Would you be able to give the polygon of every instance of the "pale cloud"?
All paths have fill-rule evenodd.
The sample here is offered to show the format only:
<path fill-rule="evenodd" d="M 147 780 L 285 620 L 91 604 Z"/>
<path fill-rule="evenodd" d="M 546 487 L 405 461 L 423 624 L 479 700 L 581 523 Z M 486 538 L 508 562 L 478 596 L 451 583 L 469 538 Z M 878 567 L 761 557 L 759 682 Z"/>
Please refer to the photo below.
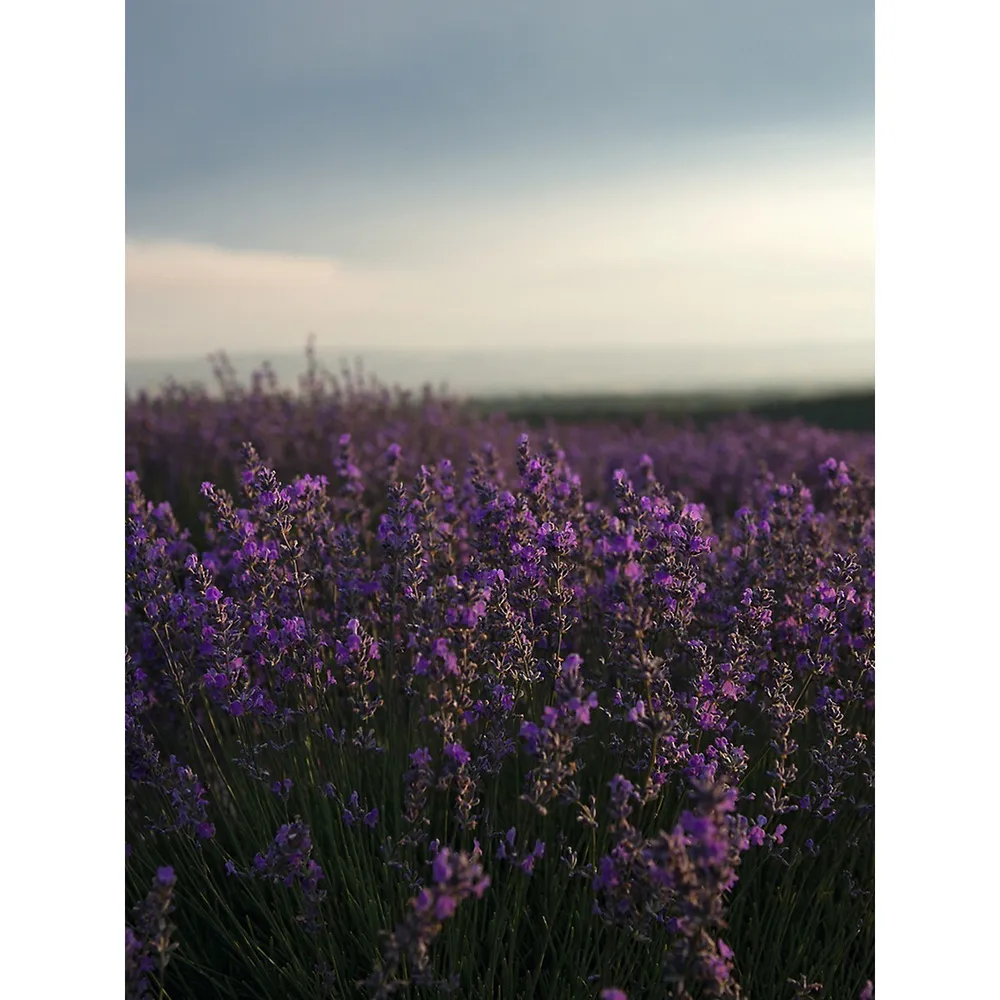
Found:
<path fill-rule="evenodd" d="M 385 276 L 372 277 L 356 270 L 350 273 L 332 259 L 228 249 L 187 243 L 130 240 L 126 246 L 126 352 L 129 357 L 183 357 L 218 350 L 282 350 L 286 337 L 297 347 L 304 343 L 306 332 L 367 311 L 375 302 Z"/>
<path fill-rule="evenodd" d="M 724 157 L 682 168 L 532 188 L 490 199 L 474 189 L 438 198 L 412 198 L 368 222 L 389 234 L 378 256 L 366 262 L 227 249 L 180 242 L 130 241 L 127 247 L 127 353 L 132 359 L 200 355 L 222 348 L 232 351 L 299 351 L 312 332 L 320 344 L 348 349 L 591 346 L 697 344 L 741 346 L 866 341 L 873 337 L 873 168 L 869 151 L 820 148 L 783 151 L 728 164 Z"/>
<path fill-rule="evenodd" d="M 130 287 L 143 290 L 182 291 L 204 290 L 245 292 L 256 289 L 270 289 L 304 291 L 308 289 L 329 290 L 340 278 L 336 263 L 327 259 L 280 254 L 233 250 L 187 243 L 167 241 L 157 242 L 127 241 L 127 276 Z"/>

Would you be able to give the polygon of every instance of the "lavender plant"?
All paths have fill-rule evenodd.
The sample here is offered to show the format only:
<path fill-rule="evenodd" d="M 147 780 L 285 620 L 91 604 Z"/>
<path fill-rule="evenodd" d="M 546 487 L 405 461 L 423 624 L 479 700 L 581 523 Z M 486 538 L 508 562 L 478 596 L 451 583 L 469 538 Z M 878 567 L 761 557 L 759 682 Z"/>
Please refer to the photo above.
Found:
<path fill-rule="evenodd" d="M 871 438 L 733 420 L 710 429 L 566 427 L 536 450 L 523 427 L 500 418 L 477 419 L 454 401 L 327 379 L 313 366 L 298 396 L 278 393 L 263 372 L 248 392 L 220 365 L 221 399 L 181 388 L 126 404 L 126 886 L 130 902 L 147 914 L 126 930 L 126 978 L 130 996 L 221 997 L 367 996 L 777 998 L 873 995 L 874 497 Z"/>

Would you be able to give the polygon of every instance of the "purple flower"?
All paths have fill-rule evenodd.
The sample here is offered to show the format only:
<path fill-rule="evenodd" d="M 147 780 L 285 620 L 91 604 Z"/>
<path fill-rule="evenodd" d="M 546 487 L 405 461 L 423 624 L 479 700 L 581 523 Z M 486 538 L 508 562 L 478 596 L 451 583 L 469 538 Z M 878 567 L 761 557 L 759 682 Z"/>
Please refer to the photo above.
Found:
<path fill-rule="evenodd" d="M 526 856 L 520 863 L 520 867 L 526 874 L 531 875 L 534 869 L 535 862 L 543 857 L 545 852 L 545 845 L 543 841 L 538 838 L 531 853 Z"/>
<path fill-rule="evenodd" d="M 527 750 L 529 754 L 536 754 L 537 752 L 541 733 L 537 725 L 529 721 L 525 721 L 520 728 L 519 735 L 524 739 L 527 744 Z"/>
<path fill-rule="evenodd" d="M 595 893 L 615 889 L 622 883 L 618 874 L 614 859 L 606 854 L 598 861 L 598 870 L 593 879 L 592 886 Z"/>
<path fill-rule="evenodd" d="M 511 712 L 514 706 L 514 699 L 512 693 L 505 689 L 501 683 L 493 687 L 492 696 L 494 700 L 504 712 Z"/>
<path fill-rule="evenodd" d="M 622 570 L 622 574 L 627 581 L 634 583 L 641 581 L 644 576 L 644 570 L 640 564 L 633 560 L 628 560 Z"/>
<path fill-rule="evenodd" d="M 598 706 L 598 698 L 596 692 L 591 692 L 584 701 L 573 696 L 567 703 L 567 707 L 571 713 L 575 715 L 577 721 L 582 725 L 589 725 L 591 721 L 590 711 Z"/>
<path fill-rule="evenodd" d="M 309 827 L 300 820 L 280 826 L 266 855 L 259 852 L 254 859 L 254 875 L 296 890 L 301 902 L 301 912 L 299 918 L 310 932 L 317 932 L 322 924 L 319 907 L 326 894 L 325 890 L 319 888 L 319 882 L 324 879 L 325 875 L 320 865 L 310 857 L 313 847 Z"/>
<path fill-rule="evenodd" d="M 447 743 L 444 748 L 444 755 L 458 764 L 463 765 L 467 763 L 471 758 L 470 753 L 462 745 L 454 743 Z"/>
<path fill-rule="evenodd" d="M 285 778 L 274 782 L 271 789 L 272 793 L 286 800 L 293 786 L 293 779 L 289 778 Z"/>
<path fill-rule="evenodd" d="M 146 897 L 135 909 L 136 925 L 125 927 L 125 993 L 127 1000 L 142 1000 L 149 996 L 148 973 L 159 967 L 162 973 L 177 945 L 170 940 L 175 928 L 169 917 L 174 909 L 173 892 L 176 879 L 172 868 L 168 866 L 159 868 Z"/>
<path fill-rule="evenodd" d="M 600 1000 L 629 1000 L 627 993 L 621 989 L 615 988 L 606 988 L 601 991 Z"/>
<path fill-rule="evenodd" d="M 439 884 L 445 882 L 448 877 L 450 869 L 450 853 L 447 849 L 442 849 L 436 855 L 432 864 L 432 873 L 435 882 Z"/>

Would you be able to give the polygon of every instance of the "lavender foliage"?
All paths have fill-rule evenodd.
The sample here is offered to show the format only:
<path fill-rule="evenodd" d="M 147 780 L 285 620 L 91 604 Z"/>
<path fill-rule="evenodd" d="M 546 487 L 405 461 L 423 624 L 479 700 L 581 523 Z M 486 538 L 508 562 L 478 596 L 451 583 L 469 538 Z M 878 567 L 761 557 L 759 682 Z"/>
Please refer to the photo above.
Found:
<path fill-rule="evenodd" d="M 648 422 L 641 427 L 563 426 L 538 442 L 513 420 L 476 417 L 455 401 L 426 394 L 422 399 L 309 371 L 298 396 L 278 393 L 263 374 L 247 391 L 220 365 L 222 399 L 179 387 L 127 401 L 125 688 L 127 882 L 142 913 L 126 932 L 127 995 L 146 996 L 168 960 L 183 996 L 237 996 L 249 980 L 261 996 L 427 995 L 714 998 L 873 995 L 874 478 L 872 437 L 738 419 L 701 431 Z M 172 870 L 142 902 L 140 875 L 170 862 L 186 890 L 174 913 Z"/>

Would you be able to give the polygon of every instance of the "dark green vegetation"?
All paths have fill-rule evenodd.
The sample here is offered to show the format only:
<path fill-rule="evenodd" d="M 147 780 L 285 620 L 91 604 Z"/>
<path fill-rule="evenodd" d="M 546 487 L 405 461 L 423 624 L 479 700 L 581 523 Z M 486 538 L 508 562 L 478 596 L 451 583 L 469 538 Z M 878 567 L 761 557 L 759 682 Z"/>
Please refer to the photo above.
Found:
<path fill-rule="evenodd" d="M 479 398 L 469 403 L 472 412 L 484 415 L 500 412 L 512 419 L 523 420 L 533 427 L 542 427 L 549 420 L 564 423 L 608 422 L 638 425 L 648 418 L 704 428 L 723 418 L 746 414 L 773 421 L 801 420 L 810 425 L 830 430 L 875 431 L 875 393 L 871 389 L 830 394 L 793 396 L 722 394 L 706 394 L 694 396 L 662 395 L 561 395 Z"/>

